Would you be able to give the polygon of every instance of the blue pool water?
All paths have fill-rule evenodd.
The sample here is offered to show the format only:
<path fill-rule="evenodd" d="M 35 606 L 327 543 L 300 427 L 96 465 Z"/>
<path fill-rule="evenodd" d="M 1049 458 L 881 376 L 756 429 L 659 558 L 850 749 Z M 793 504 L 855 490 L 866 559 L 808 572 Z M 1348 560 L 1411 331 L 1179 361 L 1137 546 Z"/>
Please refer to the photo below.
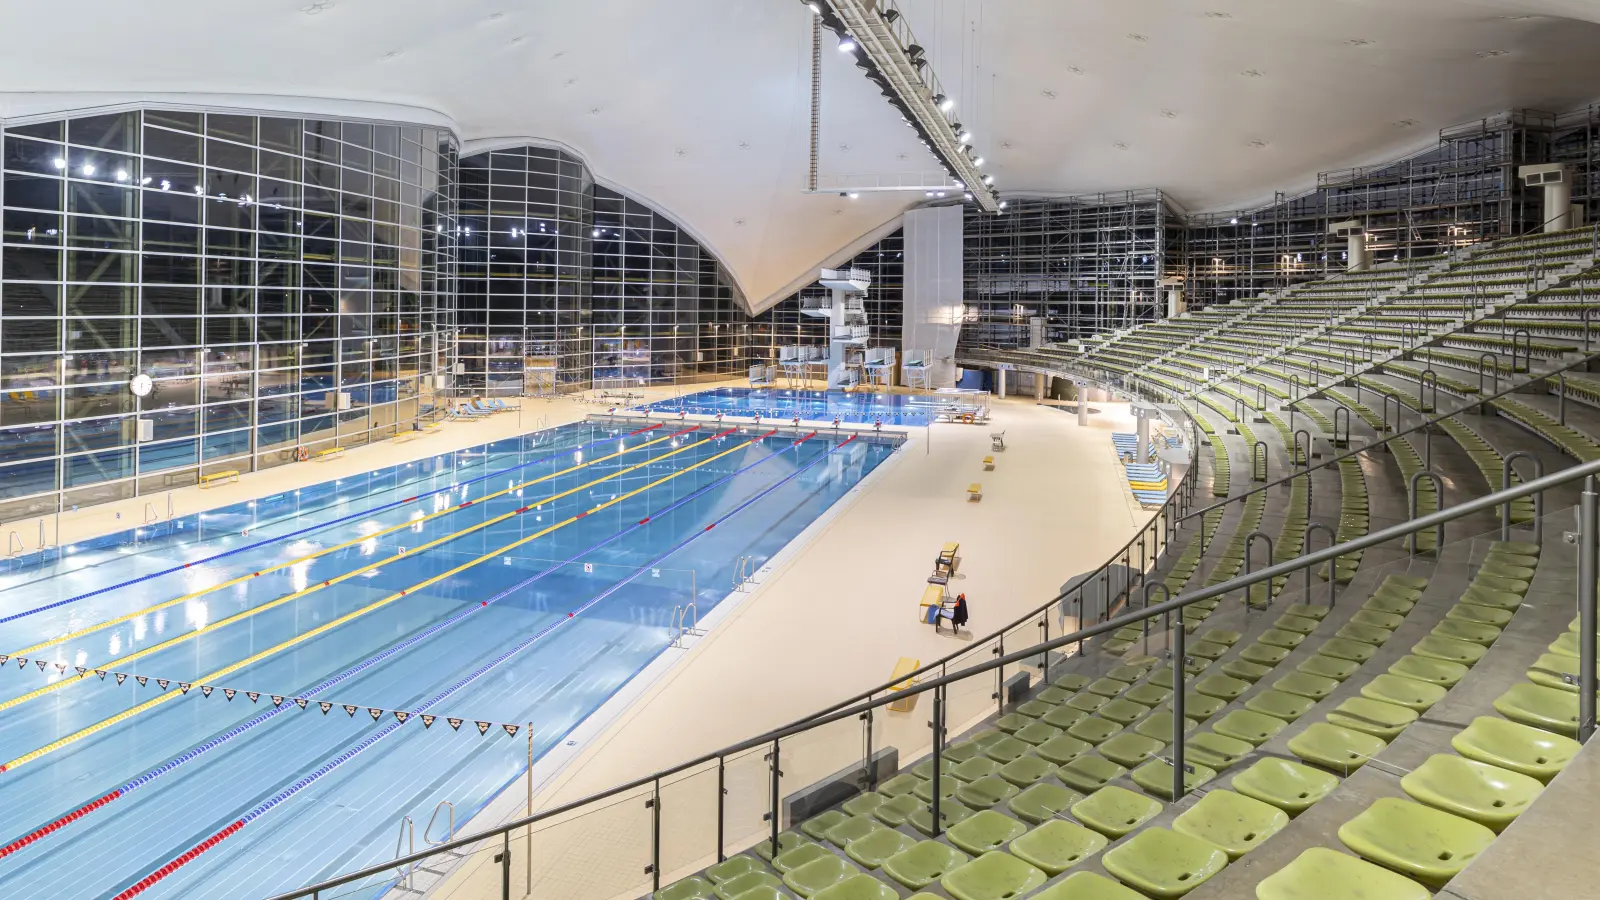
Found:
<path fill-rule="evenodd" d="M 0 574 L 0 653 L 46 660 L 46 670 L 12 661 L 0 675 L 0 793 L 0 881 L 9 895 L 51 897 L 262 897 L 391 858 L 401 816 L 424 823 L 443 799 L 469 815 L 526 768 L 527 732 L 506 736 L 501 723 L 530 728 L 540 756 L 669 646 L 673 608 L 694 598 L 702 616 L 722 599 L 741 555 L 765 561 L 892 452 L 885 444 L 817 436 L 805 441 L 671 425 L 637 435 L 620 425 L 580 423 L 180 520 L 123 542 L 84 543 L 38 565 Z M 156 882 L 145 877 L 220 832 L 228 836 Z M 429 728 L 391 716 L 395 710 L 441 717 Z M 62 827 L 50 824 L 105 796 L 111 799 Z M 125 673 L 126 679 L 75 676 L 75 666 Z M 310 702 L 273 706 L 272 694 Z M 213 686 L 180 694 L 178 681 Z M 494 723 L 482 737 L 473 721 Z M 454 731 L 444 717 L 468 720 Z"/>
<path fill-rule="evenodd" d="M 830 421 L 836 418 L 842 423 L 926 426 L 943 411 L 972 403 L 972 399 L 958 395 L 911 395 L 848 393 L 841 391 L 823 391 L 741 388 L 718 388 L 657 402 L 638 408 L 655 412 L 685 412 L 692 415 L 715 415 L 719 413 L 731 416 L 750 417 L 758 414 L 765 419 L 789 420 L 797 415 L 803 420 Z"/>

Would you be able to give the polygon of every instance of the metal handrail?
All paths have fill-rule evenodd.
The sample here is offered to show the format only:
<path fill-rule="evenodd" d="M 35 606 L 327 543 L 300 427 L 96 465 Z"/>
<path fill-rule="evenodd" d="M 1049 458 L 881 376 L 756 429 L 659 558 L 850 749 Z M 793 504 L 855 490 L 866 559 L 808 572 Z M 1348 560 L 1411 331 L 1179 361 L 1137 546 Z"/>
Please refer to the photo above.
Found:
<path fill-rule="evenodd" d="M 1592 358 L 1585 357 L 1550 371 L 1537 374 L 1499 390 L 1494 395 L 1477 397 L 1472 401 L 1443 414 L 1437 414 L 1408 429 L 1396 432 L 1385 437 L 1379 435 L 1376 441 L 1334 456 L 1314 466 L 1313 470 L 1332 466 L 1343 460 L 1355 457 L 1369 450 L 1387 445 L 1392 441 L 1420 432 L 1445 420 L 1470 413 L 1472 407 L 1485 405 L 1493 401 L 1515 393 L 1526 386 L 1552 377 L 1559 373 L 1570 371 L 1589 364 Z M 1179 518 L 1180 522 L 1229 505 L 1251 495 L 1290 481 L 1300 473 L 1296 473 L 1270 483 L 1256 487 L 1208 506 L 1190 512 Z M 1339 384 L 1329 384 L 1325 388 L 1339 387 Z"/>
<path fill-rule="evenodd" d="M 1600 476 L 1600 460 L 1593 460 L 1522 484 L 1511 489 L 1494 492 L 1352 540 L 1191 591 L 1163 603 L 1131 611 L 1026 648 L 987 660 L 956 672 L 927 679 L 863 703 L 846 705 L 744 740 L 670 768 L 513 821 L 490 830 L 453 840 L 430 851 L 374 865 L 324 882 L 273 896 L 267 900 L 300 900 L 351 882 L 385 874 L 443 851 L 471 846 L 658 782 L 680 772 L 743 753 L 831 723 L 863 715 L 876 708 L 1011 665 L 1019 664 L 1057 649 L 1151 619 L 1177 613 L 1181 622 L 1181 610 L 1202 600 L 1224 596 L 1294 572 L 1411 535 L 1484 510 L 1490 510 L 1519 497 L 1535 495 L 1577 480 Z M 1594 495 L 1586 492 L 1585 506 L 1592 511 L 1595 505 Z M 1592 665 L 1583 676 L 1588 679 L 1595 678 Z M 1588 593 L 1592 602 L 1595 589 L 1591 583 Z M 1580 598 L 1584 595 L 1584 584 L 1577 586 Z M 1592 564 L 1587 578 L 1595 578 Z"/>

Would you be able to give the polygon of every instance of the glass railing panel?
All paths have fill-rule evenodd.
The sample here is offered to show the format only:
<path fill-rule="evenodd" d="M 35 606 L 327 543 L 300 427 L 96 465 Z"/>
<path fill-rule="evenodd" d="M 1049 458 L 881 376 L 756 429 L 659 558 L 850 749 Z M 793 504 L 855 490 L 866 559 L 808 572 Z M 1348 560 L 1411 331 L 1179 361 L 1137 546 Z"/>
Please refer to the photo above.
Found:
<path fill-rule="evenodd" d="M 771 744 L 766 744 L 725 758 L 724 767 L 724 854 L 730 856 L 748 849 L 761 840 L 770 837 L 770 825 L 767 817 L 772 807 L 772 790 L 770 762 Z"/>
<path fill-rule="evenodd" d="M 659 850 L 661 883 L 665 885 L 717 862 L 719 824 L 725 829 L 725 822 L 719 823 L 719 762 L 714 760 L 662 779 L 660 790 L 660 827 Z"/>
<path fill-rule="evenodd" d="M 651 891 L 652 829 L 654 786 L 646 785 L 535 824 L 532 836 L 532 895 L 539 898 L 560 898 L 564 900 L 606 900 L 623 895 L 639 896 Z"/>

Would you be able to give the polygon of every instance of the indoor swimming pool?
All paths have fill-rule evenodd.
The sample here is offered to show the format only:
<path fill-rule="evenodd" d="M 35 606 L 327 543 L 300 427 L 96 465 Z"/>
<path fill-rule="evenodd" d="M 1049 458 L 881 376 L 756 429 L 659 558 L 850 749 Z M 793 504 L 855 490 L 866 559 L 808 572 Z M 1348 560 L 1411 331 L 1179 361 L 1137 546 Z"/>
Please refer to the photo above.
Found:
<path fill-rule="evenodd" d="M 685 412 L 692 415 L 760 416 L 766 419 L 791 419 L 798 415 L 802 420 L 829 421 L 836 419 L 842 423 L 924 427 L 945 413 L 970 411 L 982 405 L 978 395 L 956 393 L 911 395 L 754 388 L 717 388 L 652 403 L 638 408 L 655 412 Z"/>
<path fill-rule="evenodd" d="M 65 548 L 58 557 L 0 575 L 0 880 L 17 897 L 262 897 L 392 858 L 402 817 L 415 819 L 420 850 L 423 826 L 441 800 L 467 818 L 546 752 L 672 644 L 675 610 L 694 601 L 702 618 L 724 598 L 739 558 L 770 559 L 892 452 L 891 444 L 864 437 L 674 423 L 644 426 L 595 421 L 578 423 L 208 512 L 135 534 Z"/>

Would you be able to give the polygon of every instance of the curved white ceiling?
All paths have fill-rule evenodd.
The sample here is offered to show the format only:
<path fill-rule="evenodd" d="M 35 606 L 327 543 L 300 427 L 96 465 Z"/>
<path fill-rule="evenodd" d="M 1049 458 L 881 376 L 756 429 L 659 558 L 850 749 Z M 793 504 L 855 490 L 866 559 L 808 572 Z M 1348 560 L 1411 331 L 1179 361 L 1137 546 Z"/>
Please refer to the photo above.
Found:
<path fill-rule="evenodd" d="M 14 2 L 1 5 L 0 86 L 11 109 L 22 92 L 91 92 L 103 98 L 158 93 L 265 95 L 422 107 L 452 122 L 468 143 L 525 135 L 567 144 L 587 159 L 598 177 L 660 206 L 717 252 L 756 309 L 807 279 L 812 268 L 925 198 L 919 194 L 864 194 L 857 200 L 805 193 L 809 121 L 810 14 L 798 0 L 147 0 L 78 0 L 70 5 Z M 1004 191 L 1070 193 L 1156 186 L 1191 210 L 1242 206 L 1310 184 L 1317 171 L 1377 161 L 1432 142 L 1437 128 L 1516 106 L 1563 110 L 1600 95 L 1600 3 L 1588 0 L 1159 0 L 1113 4 L 1100 0 L 903 0 L 903 8 Z M 890 176 L 938 168 L 900 116 L 824 37 L 823 172 Z"/>

